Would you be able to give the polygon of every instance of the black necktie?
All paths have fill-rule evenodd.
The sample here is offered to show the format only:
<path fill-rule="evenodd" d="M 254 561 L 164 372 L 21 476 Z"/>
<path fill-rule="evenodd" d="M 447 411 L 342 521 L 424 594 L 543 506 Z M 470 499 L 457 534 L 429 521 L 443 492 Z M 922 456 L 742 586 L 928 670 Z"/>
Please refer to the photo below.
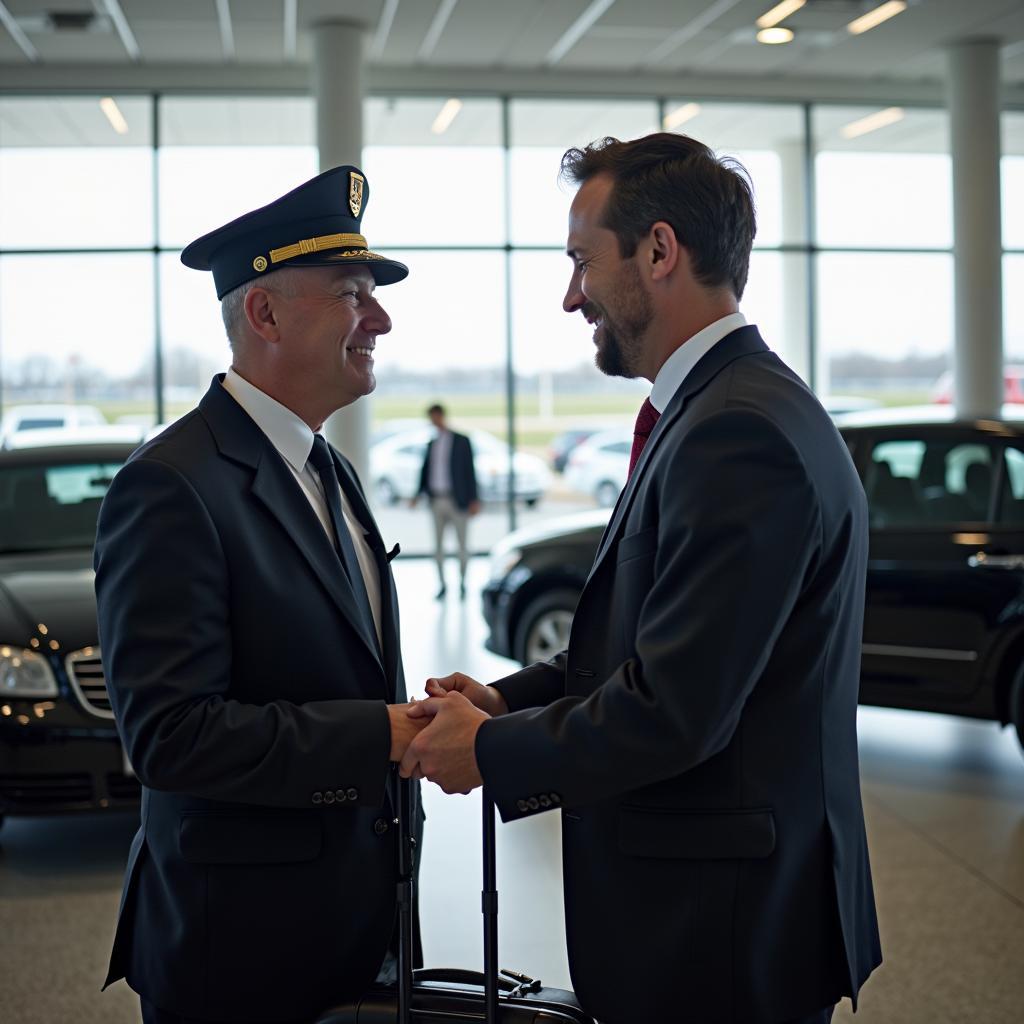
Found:
<path fill-rule="evenodd" d="M 376 638 L 376 630 L 363 575 L 357 557 L 351 534 L 345 521 L 340 500 L 340 483 L 333 460 L 325 438 L 320 434 L 314 436 L 314 442 L 309 458 L 320 478 L 336 539 L 336 550 L 354 591 L 357 601 L 372 635 Z"/>

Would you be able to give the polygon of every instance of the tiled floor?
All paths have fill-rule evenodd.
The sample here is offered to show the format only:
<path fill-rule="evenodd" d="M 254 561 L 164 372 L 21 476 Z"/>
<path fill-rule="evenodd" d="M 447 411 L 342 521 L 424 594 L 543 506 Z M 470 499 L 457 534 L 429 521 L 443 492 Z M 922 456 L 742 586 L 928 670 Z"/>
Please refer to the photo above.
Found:
<path fill-rule="evenodd" d="M 1010 1024 L 1024 1019 L 1024 761 L 1013 734 L 988 724 L 862 708 L 860 733 L 865 802 L 886 963 L 867 984 L 855 1019 L 844 1004 L 835 1020 L 872 1024 Z M 0 1023 L 5 1024 L 135 1024 L 137 1001 L 122 983 L 100 994 L 118 898 L 124 857 L 135 823 L 125 818 L 9 820 L 0 834 Z M 544 815 L 499 828 L 499 883 L 501 890 L 502 962 L 559 986 L 569 984 L 562 933 L 557 817 Z M 476 797 L 445 797 L 430 786 L 426 792 L 428 822 L 421 887 L 427 960 L 432 964 L 479 966 L 479 805 Z M 458 668 L 485 680 L 508 671 L 511 664 L 482 650 L 485 631 L 474 595 L 461 604 L 451 589 L 445 602 L 433 601 L 436 579 L 430 562 L 399 560 L 397 570 L 402 601 L 406 671 L 412 690 L 428 675 Z M 478 589 L 487 571 L 481 560 L 472 565 L 472 582 Z"/>

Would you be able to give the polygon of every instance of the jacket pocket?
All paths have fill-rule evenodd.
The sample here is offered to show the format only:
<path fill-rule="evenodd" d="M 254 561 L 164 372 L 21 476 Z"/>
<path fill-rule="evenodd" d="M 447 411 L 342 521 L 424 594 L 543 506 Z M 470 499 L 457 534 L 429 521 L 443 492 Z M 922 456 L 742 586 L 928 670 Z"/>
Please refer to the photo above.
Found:
<path fill-rule="evenodd" d="M 255 816 L 234 815 L 186 814 L 180 819 L 179 846 L 184 861 L 200 864 L 266 864 L 311 861 L 319 856 L 323 840 L 321 823 L 318 818 L 306 815 Z"/>
<path fill-rule="evenodd" d="M 628 856 L 671 859 L 761 859 L 770 856 L 775 847 L 776 834 L 773 810 L 769 808 L 727 810 L 693 811 L 634 807 L 621 807 L 618 819 L 618 840 L 620 851 Z"/>
<path fill-rule="evenodd" d="M 621 538 L 618 544 L 616 558 L 618 564 L 628 560 L 652 553 L 657 550 L 658 532 L 657 526 L 635 532 Z"/>

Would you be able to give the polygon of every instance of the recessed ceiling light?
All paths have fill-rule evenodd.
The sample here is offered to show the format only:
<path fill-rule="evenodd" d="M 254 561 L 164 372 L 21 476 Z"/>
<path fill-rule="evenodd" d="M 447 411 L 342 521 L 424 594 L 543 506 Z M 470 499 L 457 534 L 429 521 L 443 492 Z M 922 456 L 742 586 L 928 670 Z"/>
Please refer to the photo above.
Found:
<path fill-rule="evenodd" d="M 443 106 L 436 117 L 432 125 L 431 129 L 434 134 L 443 134 L 449 127 L 462 109 L 462 101 L 455 98 L 450 98 Z"/>
<path fill-rule="evenodd" d="M 128 133 L 129 129 L 127 122 L 114 99 L 111 97 L 106 97 L 100 100 L 100 106 L 102 111 L 107 118 L 116 133 L 123 135 Z"/>
<path fill-rule="evenodd" d="M 777 45 L 791 42 L 794 38 L 794 34 L 792 30 L 782 27 L 776 26 L 762 29 L 757 32 L 756 38 L 759 43 L 770 45 Z"/>
<path fill-rule="evenodd" d="M 846 27 L 851 34 L 858 35 L 868 31 L 904 11 L 908 4 L 903 0 L 889 0 L 887 2 L 849 23 Z"/>
<path fill-rule="evenodd" d="M 760 28 L 772 28 L 805 5 L 806 0 L 784 0 L 757 18 L 756 25 Z"/>
<path fill-rule="evenodd" d="M 905 116 L 903 108 L 897 107 L 889 107 L 844 125 L 840 130 L 841 136 L 846 139 L 853 139 L 901 121 Z"/>
<path fill-rule="evenodd" d="M 670 131 L 691 120 L 699 114 L 701 109 L 699 104 L 691 102 L 682 105 L 666 113 L 663 119 L 663 127 L 666 131 Z"/>

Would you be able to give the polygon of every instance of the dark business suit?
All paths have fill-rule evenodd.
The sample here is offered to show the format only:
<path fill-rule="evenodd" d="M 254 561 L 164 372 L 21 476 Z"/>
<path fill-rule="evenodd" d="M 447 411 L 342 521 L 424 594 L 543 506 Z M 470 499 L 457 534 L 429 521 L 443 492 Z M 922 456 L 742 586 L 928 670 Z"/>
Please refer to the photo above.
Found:
<path fill-rule="evenodd" d="M 825 412 L 799 379 L 766 348 L 754 327 L 743 327 L 720 341 L 691 371 L 661 417 L 613 516 L 578 604 L 567 652 L 496 683 L 514 713 L 482 726 L 475 747 L 485 782 L 507 821 L 555 806 L 562 807 L 567 938 L 573 982 L 585 1006 L 607 1024 L 659 1021 L 770 1024 L 811 1013 L 855 993 L 881 959 L 859 789 L 855 729 L 867 546 L 865 498 L 845 446 Z"/>
<path fill-rule="evenodd" d="M 383 657 L 322 524 L 286 463 L 252 420 L 216 379 L 198 408 L 135 453 L 114 479 L 100 514 L 96 552 L 100 636 L 109 690 L 123 740 L 143 786 L 141 829 L 132 844 L 108 982 L 123 977 L 148 1001 L 166 1010 L 206 1020 L 272 1021 L 305 1018 L 371 984 L 384 959 L 395 923 L 396 853 L 391 809 L 390 728 L 385 703 L 405 700 L 396 594 L 381 539 L 358 492 L 354 512 L 365 525 L 381 578 Z M 336 469 L 358 490 L 349 463 L 336 455 Z"/>
<path fill-rule="evenodd" d="M 466 512 L 472 503 L 478 500 L 478 490 L 471 443 L 467 436 L 453 431 L 450 455 L 451 497 L 459 511 Z M 432 497 L 429 481 L 430 460 L 436 439 L 429 442 L 421 472 L 417 495 L 423 494 Z"/>

